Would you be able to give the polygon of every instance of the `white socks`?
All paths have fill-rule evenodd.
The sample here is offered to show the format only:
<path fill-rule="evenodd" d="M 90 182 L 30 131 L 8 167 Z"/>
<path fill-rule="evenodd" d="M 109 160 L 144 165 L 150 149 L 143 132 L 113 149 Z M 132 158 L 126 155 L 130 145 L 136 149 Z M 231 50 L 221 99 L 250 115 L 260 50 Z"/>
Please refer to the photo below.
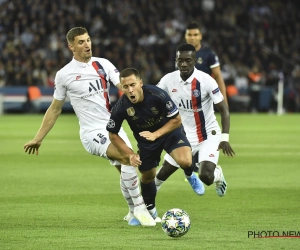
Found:
<path fill-rule="evenodd" d="M 218 168 L 216 167 L 214 171 L 214 183 L 219 182 L 217 181 L 221 181 L 222 175 L 222 171 Z"/>
<path fill-rule="evenodd" d="M 135 168 L 131 166 L 122 165 L 121 168 L 121 172 L 122 184 L 127 188 L 127 192 L 128 192 L 131 198 L 135 208 L 139 206 L 144 205 L 144 201 L 140 191 L 138 175 L 137 176 L 136 168 Z M 123 190 L 122 188 L 122 192 L 123 194 Z M 122 195 L 125 197 L 124 194 Z M 127 198 L 124 199 L 128 200 L 127 199 Z"/>
<path fill-rule="evenodd" d="M 120 177 L 120 185 L 121 191 L 128 205 L 130 213 L 132 213 L 133 215 L 134 210 L 134 206 L 133 201 L 129 193 L 127 188 L 124 183 L 121 176 Z"/>

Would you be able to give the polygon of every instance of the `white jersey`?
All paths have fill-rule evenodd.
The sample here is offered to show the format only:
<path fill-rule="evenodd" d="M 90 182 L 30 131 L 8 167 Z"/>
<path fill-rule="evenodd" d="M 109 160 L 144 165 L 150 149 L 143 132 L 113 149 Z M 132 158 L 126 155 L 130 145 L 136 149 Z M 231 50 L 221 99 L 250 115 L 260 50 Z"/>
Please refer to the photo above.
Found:
<path fill-rule="evenodd" d="M 175 71 L 164 76 L 157 85 L 159 87 L 167 91 L 177 106 L 182 119 L 182 123 L 184 127 L 187 137 L 191 145 L 194 146 L 207 139 L 208 135 L 220 133 L 220 126 L 219 126 L 214 113 L 213 103 L 217 104 L 224 99 L 215 80 L 209 75 L 194 68 L 194 72 L 186 81 L 182 80 L 179 70 Z"/>
<path fill-rule="evenodd" d="M 103 58 L 92 57 L 88 63 L 83 63 L 74 59 L 57 72 L 55 79 L 55 85 L 54 98 L 58 100 L 63 100 L 68 96 L 75 112 L 79 120 L 80 128 L 80 134 L 82 135 L 88 132 L 101 128 L 105 129 L 110 117 L 110 109 L 109 92 L 110 84 L 118 85 L 119 81 L 119 72 L 111 62 Z"/>

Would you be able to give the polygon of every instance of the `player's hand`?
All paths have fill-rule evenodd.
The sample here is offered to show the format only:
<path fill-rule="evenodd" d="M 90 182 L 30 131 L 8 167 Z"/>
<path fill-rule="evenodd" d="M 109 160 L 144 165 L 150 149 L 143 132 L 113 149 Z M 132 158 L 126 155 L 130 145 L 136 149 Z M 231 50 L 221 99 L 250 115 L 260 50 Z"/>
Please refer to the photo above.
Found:
<path fill-rule="evenodd" d="M 142 163 L 141 159 L 140 161 L 140 156 L 137 154 L 134 153 L 129 156 L 130 165 L 134 166 L 135 167 L 139 167 Z"/>
<path fill-rule="evenodd" d="M 149 131 L 142 131 L 144 132 L 140 132 L 139 135 L 150 141 L 153 141 L 157 139 L 157 138 L 156 134 Z"/>
<path fill-rule="evenodd" d="M 232 157 L 236 154 L 235 153 L 231 147 L 229 143 L 230 142 L 225 141 L 221 141 L 217 150 L 220 151 L 218 150 L 222 150 L 224 154 L 230 157 Z"/>
<path fill-rule="evenodd" d="M 34 154 L 38 155 L 38 150 L 41 145 L 41 142 L 38 142 L 33 140 L 31 141 L 26 143 L 23 148 L 25 149 L 25 153 L 29 152 L 27 153 L 29 154 Z"/>

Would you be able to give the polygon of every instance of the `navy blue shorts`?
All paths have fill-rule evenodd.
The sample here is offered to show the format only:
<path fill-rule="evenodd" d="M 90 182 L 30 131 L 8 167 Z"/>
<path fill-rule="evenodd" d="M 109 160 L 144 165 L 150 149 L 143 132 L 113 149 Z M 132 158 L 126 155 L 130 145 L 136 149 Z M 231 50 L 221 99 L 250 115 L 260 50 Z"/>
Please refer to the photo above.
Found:
<path fill-rule="evenodd" d="M 183 127 L 181 126 L 170 133 L 159 139 L 153 143 L 151 142 L 148 144 L 144 146 L 140 144 L 138 146 L 139 150 L 140 158 L 142 162 L 141 166 L 139 168 L 140 171 L 145 171 L 150 170 L 153 168 L 157 167 L 160 161 L 160 158 L 163 150 L 170 154 L 173 150 L 180 147 L 187 146 L 191 147 L 189 142 L 186 137 L 185 134 Z"/>

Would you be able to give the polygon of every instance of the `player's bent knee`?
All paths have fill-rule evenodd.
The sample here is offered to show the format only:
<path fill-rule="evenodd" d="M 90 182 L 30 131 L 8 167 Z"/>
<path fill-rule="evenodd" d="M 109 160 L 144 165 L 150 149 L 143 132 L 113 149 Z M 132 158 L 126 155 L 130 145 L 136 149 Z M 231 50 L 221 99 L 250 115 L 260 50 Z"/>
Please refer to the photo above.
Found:
<path fill-rule="evenodd" d="M 121 171 L 127 173 L 136 173 L 136 168 L 132 166 L 128 165 L 122 165 L 121 167 Z"/>
<path fill-rule="evenodd" d="M 180 168 L 187 168 L 191 166 L 192 164 L 192 159 L 181 159 L 180 161 L 179 159 L 177 163 L 182 167 Z"/>
<path fill-rule="evenodd" d="M 146 178 L 142 176 L 141 178 L 141 182 L 143 182 L 145 184 L 149 184 L 153 182 L 154 182 L 154 178 Z"/>
<path fill-rule="evenodd" d="M 156 174 L 156 168 L 153 168 L 153 169 L 146 171 L 140 171 L 142 175 L 141 176 L 141 181 L 146 184 L 148 184 L 154 181 Z"/>

